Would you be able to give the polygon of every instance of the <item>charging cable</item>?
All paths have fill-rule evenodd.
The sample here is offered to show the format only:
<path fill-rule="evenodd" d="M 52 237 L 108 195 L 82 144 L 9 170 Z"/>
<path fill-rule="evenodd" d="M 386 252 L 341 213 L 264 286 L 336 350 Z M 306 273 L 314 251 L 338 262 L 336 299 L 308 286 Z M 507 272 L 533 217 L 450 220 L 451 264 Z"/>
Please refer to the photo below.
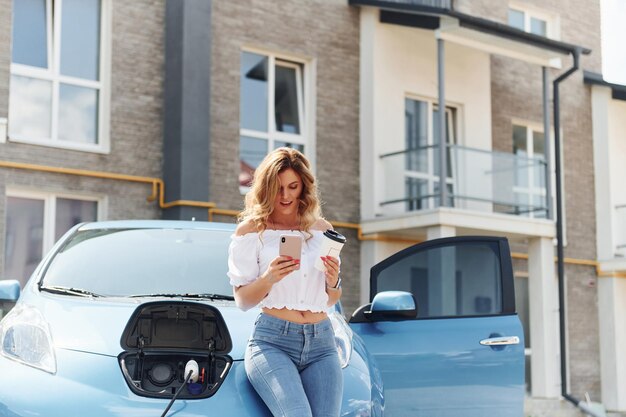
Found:
<path fill-rule="evenodd" d="M 184 373 L 187 375 L 184 381 L 173 396 L 165 410 L 161 416 L 161 417 L 165 417 L 168 412 L 182 390 L 188 382 L 197 382 L 199 374 L 198 369 L 198 363 L 194 360 L 189 360 L 186 365 Z"/>

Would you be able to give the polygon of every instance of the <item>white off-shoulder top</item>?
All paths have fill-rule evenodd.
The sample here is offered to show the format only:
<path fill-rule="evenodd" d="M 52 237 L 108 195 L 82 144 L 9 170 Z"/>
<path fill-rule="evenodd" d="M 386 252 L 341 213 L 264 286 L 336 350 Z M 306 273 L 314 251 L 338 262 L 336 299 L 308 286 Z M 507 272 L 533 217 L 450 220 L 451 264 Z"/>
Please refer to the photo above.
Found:
<path fill-rule="evenodd" d="M 327 310 L 328 295 L 325 289 L 325 274 L 314 267 L 315 260 L 319 255 L 320 245 L 324 238 L 323 231 L 314 230 L 310 231 L 311 237 L 307 239 L 309 234 L 305 232 L 285 230 L 272 230 L 268 229 L 260 234 L 255 232 L 239 236 L 232 235 L 229 250 L 228 265 L 229 269 L 227 274 L 230 279 L 230 284 L 234 286 L 242 286 L 253 282 L 266 271 L 271 261 L 279 255 L 279 243 L 281 235 L 300 235 L 303 239 L 300 268 L 290 273 L 280 281 L 274 284 L 268 295 L 260 303 L 260 307 L 275 308 L 285 308 L 302 311 L 323 312 Z"/>

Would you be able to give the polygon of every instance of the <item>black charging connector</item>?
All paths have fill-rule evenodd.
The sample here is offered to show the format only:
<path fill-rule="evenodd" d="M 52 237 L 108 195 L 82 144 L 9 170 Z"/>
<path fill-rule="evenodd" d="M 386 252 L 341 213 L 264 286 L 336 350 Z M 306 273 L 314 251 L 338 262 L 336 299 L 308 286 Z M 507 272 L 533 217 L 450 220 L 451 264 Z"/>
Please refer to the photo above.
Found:
<path fill-rule="evenodd" d="M 176 399 L 191 377 L 193 372 L 194 371 L 190 370 L 185 379 L 170 401 L 168 405 L 161 416 L 161 417 L 165 417 L 168 412 Z"/>

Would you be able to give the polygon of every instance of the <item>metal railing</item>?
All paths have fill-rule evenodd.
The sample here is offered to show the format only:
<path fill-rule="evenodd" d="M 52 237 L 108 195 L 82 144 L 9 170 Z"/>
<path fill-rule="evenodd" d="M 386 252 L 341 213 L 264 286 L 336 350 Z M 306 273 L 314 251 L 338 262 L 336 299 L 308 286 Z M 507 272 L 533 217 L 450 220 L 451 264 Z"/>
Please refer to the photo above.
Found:
<path fill-rule="evenodd" d="M 615 221 L 613 230 L 615 231 L 614 242 L 616 242 L 616 248 L 615 246 L 616 255 L 622 257 L 626 257 L 626 204 L 619 204 L 615 206 Z"/>
<path fill-rule="evenodd" d="M 447 176 L 448 200 L 446 206 L 474 210 L 543 218 L 547 217 L 546 184 L 546 163 L 539 157 L 531 158 L 513 154 L 472 148 L 450 144 L 447 148 Z M 438 153 L 438 145 L 432 145 L 398 151 L 380 155 L 384 176 L 384 190 L 381 205 L 385 215 L 440 207 L 439 194 L 439 185 L 440 179 Z"/>

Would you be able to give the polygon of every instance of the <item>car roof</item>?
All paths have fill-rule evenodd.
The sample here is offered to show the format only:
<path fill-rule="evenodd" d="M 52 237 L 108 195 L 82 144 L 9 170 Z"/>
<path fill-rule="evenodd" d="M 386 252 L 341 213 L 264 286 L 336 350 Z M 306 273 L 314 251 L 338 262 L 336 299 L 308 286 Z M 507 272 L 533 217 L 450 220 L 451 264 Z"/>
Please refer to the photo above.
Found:
<path fill-rule="evenodd" d="M 137 228 L 173 229 L 189 229 L 202 230 L 225 231 L 229 231 L 233 232 L 236 228 L 237 224 L 216 222 L 198 221 L 170 220 L 117 220 L 113 221 L 101 221 L 85 223 L 79 226 L 79 230 L 114 229 Z"/>

